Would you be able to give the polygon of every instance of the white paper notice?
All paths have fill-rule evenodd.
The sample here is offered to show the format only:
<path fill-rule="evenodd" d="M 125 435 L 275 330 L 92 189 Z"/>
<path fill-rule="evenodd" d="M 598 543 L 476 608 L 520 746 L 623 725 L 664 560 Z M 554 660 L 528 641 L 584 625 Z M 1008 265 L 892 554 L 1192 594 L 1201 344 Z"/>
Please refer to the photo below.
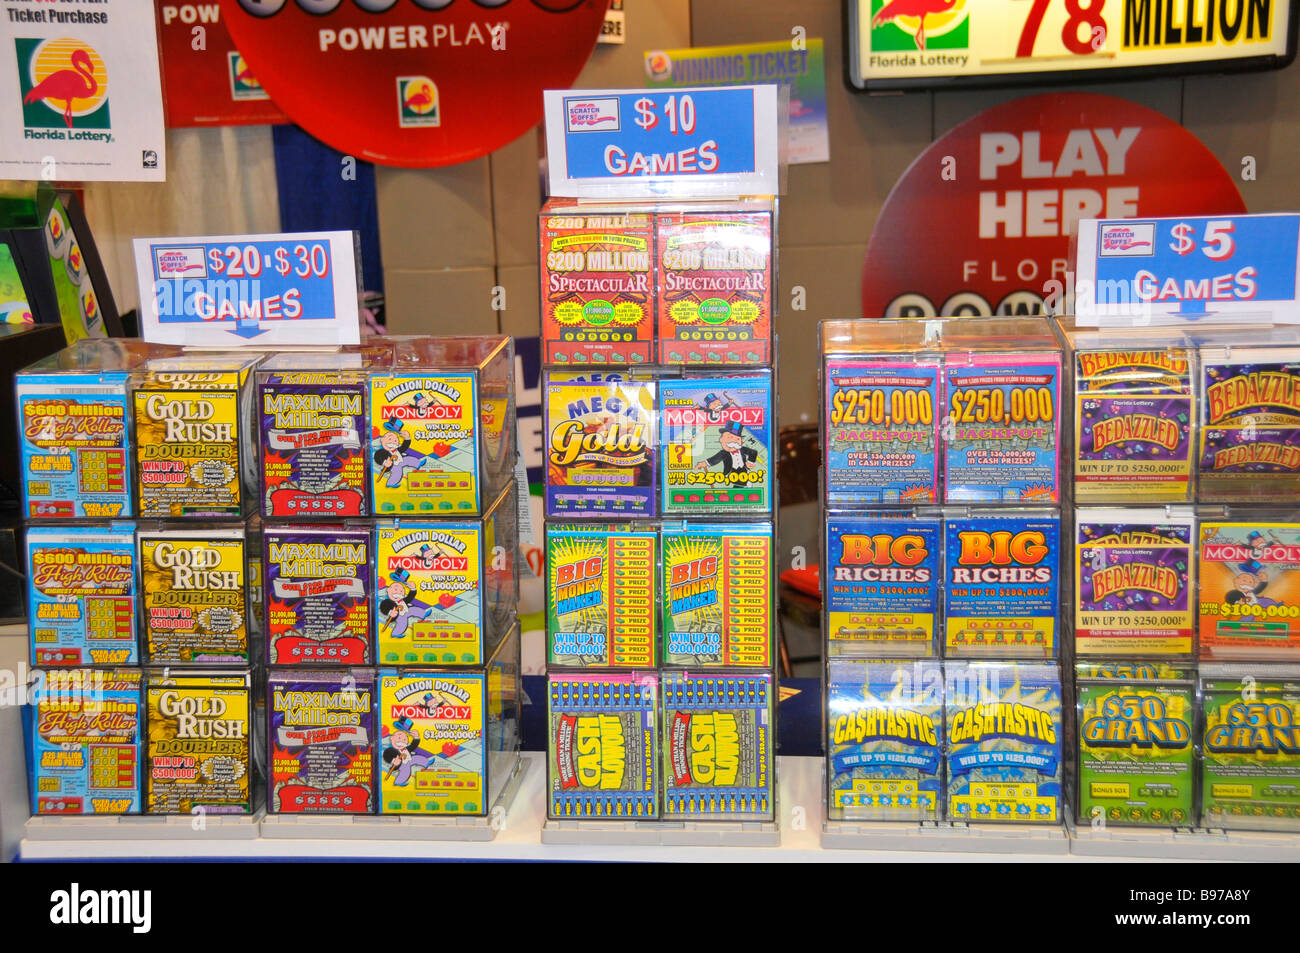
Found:
<path fill-rule="evenodd" d="M 153 3 L 142 0 L 45 0 L 0 0 L 0 178 L 14 180 L 159 181 L 165 180 L 165 136 Z"/>

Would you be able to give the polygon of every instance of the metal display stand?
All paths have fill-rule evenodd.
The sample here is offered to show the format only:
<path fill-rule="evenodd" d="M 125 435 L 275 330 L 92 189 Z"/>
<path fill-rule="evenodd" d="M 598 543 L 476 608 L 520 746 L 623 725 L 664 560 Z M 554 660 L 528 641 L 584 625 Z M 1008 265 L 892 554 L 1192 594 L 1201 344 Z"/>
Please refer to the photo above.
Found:
<path fill-rule="evenodd" d="M 191 830 L 189 818 L 45 818 L 29 821 L 20 854 L 26 860 L 207 858 L 228 860 L 281 858 L 477 860 L 632 861 L 668 862 L 764 860 L 773 862 L 856 863 L 911 861 L 935 863 L 1030 860 L 1053 863 L 1166 859 L 1171 861 L 1300 860 L 1300 839 L 1289 835 L 1215 831 L 1151 831 L 1111 828 L 1100 838 L 1070 827 L 919 824 L 876 822 L 823 822 L 820 798 L 822 759 L 810 757 L 780 757 L 779 786 L 785 819 L 779 834 L 755 831 L 759 825 L 736 822 L 678 824 L 623 822 L 583 823 L 581 841 L 559 823 L 544 820 L 546 776 L 544 754 L 528 752 L 489 819 L 460 819 L 488 826 L 493 837 L 473 836 L 474 824 L 459 825 L 451 818 L 358 818 L 343 833 L 313 824 L 279 825 L 275 818 L 208 818 L 206 831 Z M 430 821 L 442 823 L 406 825 L 405 821 Z M 799 805 L 807 805 L 806 816 L 800 819 Z M 653 840 L 642 832 L 654 826 Z M 755 855 L 754 846 L 769 847 Z"/>
<path fill-rule="evenodd" d="M 1026 825 L 1022 826 L 981 824 L 870 822 L 827 821 L 823 826 L 821 844 L 824 849 L 845 849 L 879 851 L 923 851 L 1036 855 L 1068 855 L 1071 851 L 1071 842 L 1064 827 L 1049 825 Z"/>
<path fill-rule="evenodd" d="M 187 841 L 209 841 L 215 839 L 231 841 L 250 841 L 258 839 L 263 812 L 260 808 L 256 813 L 244 816 L 214 815 L 138 816 L 33 816 L 26 822 L 24 836 L 27 841 L 95 842 L 100 841 L 165 841 L 181 844 Z"/>
<path fill-rule="evenodd" d="M 1293 833 L 1240 831 L 1219 829 L 1185 828 L 1155 830 L 1118 827 L 1092 828 L 1070 824 L 1071 853 L 1089 857 L 1133 857 L 1211 861 L 1282 862 L 1300 862 L 1300 838 Z"/>
<path fill-rule="evenodd" d="M 261 825 L 261 836 L 268 839 L 314 839 L 329 838 L 369 840 L 432 841 L 462 841 L 487 842 L 495 838 L 505 815 L 510 811 L 528 769 L 528 761 L 519 758 L 501 794 L 486 816 L 448 817 L 408 815 L 316 816 L 288 814 L 267 814 Z"/>
<path fill-rule="evenodd" d="M 541 831 L 541 842 L 545 844 L 568 845 L 684 846 L 695 847 L 723 846 L 730 847 L 778 847 L 782 840 L 778 824 L 771 822 L 722 821 L 718 822 L 628 821 L 580 821 L 546 820 Z"/>

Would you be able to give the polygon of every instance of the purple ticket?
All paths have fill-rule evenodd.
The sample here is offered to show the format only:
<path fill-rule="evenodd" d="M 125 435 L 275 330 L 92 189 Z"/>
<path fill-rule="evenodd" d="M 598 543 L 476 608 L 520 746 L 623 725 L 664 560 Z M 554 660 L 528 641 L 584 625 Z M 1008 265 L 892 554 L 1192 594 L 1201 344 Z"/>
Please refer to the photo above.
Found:
<path fill-rule="evenodd" d="M 1082 522 L 1086 511 L 1080 509 L 1079 516 L 1081 521 L 1078 527 L 1078 544 L 1082 546 L 1091 545 L 1123 546 L 1134 545 L 1154 545 L 1158 546 L 1191 545 L 1191 522 L 1175 523 L 1108 523 Z"/>
<path fill-rule="evenodd" d="M 370 645 L 371 539 L 368 530 L 322 527 L 318 529 L 267 527 L 264 533 L 264 607 L 268 663 L 272 665 L 361 665 L 373 662 Z"/>
<path fill-rule="evenodd" d="M 375 807 L 374 751 L 374 674 L 362 671 L 274 674 L 268 678 L 269 756 L 268 809 L 271 813 L 337 814 L 373 814 Z"/>
<path fill-rule="evenodd" d="M 1191 396 L 1102 396 L 1083 394 L 1078 397 L 1075 466 L 1077 496 L 1081 499 L 1109 499 L 1117 495 L 1166 500 L 1181 500 L 1187 497 L 1192 467 L 1191 423 L 1193 408 Z"/>
<path fill-rule="evenodd" d="M 1235 427 L 1225 429 L 1207 428 L 1204 435 L 1200 465 L 1202 473 L 1209 475 L 1221 473 L 1300 473 L 1300 428 L 1284 427 Z"/>
<path fill-rule="evenodd" d="M 368 472 L 363 435 L 366 428 L 366 381 L 360 372 L 318 372 L 278 373 L 263 381 L 259 392 L 261 513 L 267 517 L 313 517 L 336 518 L 368 515 L 367 490 Z"/>
<path fill-rule="evenodd" d="M 1191 654 L 1193 644 L 1192 549 L 1190 542 L 1173 545 L 1110 545 L 1104 540 L 1081 544 L 1076 550 L 1075 652 L 1081 656 L 1130 657 L 1136 655 L 1167 656 Z M 1146 527 L 1123 527 L 1131 533 Z"/>
<path fill-rule="evenodd" d="M 1079 454 L 1084 460 L 1117 460 L 1121 461 L 1187 459 L 1189 455 L 1191 407 L 1190 397 L 1155 398 L 1122 396 L 1124 397 L 1083 398 L 1081 408 Z"/>
<path fill-rule="evenodd" d="M 1085 544 L 1079 551 L 1079 605 L 1083 611 L 1134 612 L 1146 607 L 1160 611 L 1186 611 L 1188 607 L 1190 546 L 1119 547 L 1107 546 L 1089 547 Z"/>
<path fill-rule="evenodd" d="M 1126 351 L 1106 350 L 1077 352 L 1076 375 L 1077 388 L 1080 393 L 1102 391 L 1111 392 L 1174 393 L 1186 395 L 1191 393 L 1191 356 L 1189 351 L 1181 348 Z"/>

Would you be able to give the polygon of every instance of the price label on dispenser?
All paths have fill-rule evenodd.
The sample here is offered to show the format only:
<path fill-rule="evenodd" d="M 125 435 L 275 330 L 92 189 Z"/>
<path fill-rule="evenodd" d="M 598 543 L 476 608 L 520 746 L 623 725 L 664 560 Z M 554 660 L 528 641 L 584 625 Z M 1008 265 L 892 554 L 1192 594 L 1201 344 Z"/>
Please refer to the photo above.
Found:
<path fill-rule="evenodd" d="M 661 90 L 594 90 L 546 91 L 545 106 L 551 194 L 556 196 L 638 198 L 670 195 L 775 194 L 779 191 L 779 88 L 773 85 Z"/>
<path fill-rule="evenodd" d="M 141 307 L 141 329 L 144 340 L 188 346 L 232 348 L 252 344 L 257 347 L 359 344 L 358 280 L 352 232 L 321 232 L 259 235 L 135 239 L 134 249 Z"/>
<path fill-rule="evenodd" d="M 1141 220 L 1084 220 L 1079 223 L 1076 310 L 1079 324 L 1105 326 L 1184 323 L 1249 315 L 1271 323 L 1300 323 L 1300 304 L 1296 303 L 1300 265 L 1300 214 L 1274 214 L 1221 217 L 1184 217 Z"/>

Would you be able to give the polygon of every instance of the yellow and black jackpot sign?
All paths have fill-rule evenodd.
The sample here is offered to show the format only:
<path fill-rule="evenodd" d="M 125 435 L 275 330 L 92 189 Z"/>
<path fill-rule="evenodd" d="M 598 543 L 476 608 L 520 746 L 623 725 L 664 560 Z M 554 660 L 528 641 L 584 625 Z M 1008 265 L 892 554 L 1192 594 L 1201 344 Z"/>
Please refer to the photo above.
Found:
<path fill-rule="evenodd" d="M 846 0 L 848 17 L 846 66 L 851 84 L 860 89 L 872 90 L 961 85 L 992 85 L 1070 79 L 1096 71 L 1122 75 L 1274 69 L 1287 65 L 1295 55 L 1299 0 L 976 0 Z"/>

